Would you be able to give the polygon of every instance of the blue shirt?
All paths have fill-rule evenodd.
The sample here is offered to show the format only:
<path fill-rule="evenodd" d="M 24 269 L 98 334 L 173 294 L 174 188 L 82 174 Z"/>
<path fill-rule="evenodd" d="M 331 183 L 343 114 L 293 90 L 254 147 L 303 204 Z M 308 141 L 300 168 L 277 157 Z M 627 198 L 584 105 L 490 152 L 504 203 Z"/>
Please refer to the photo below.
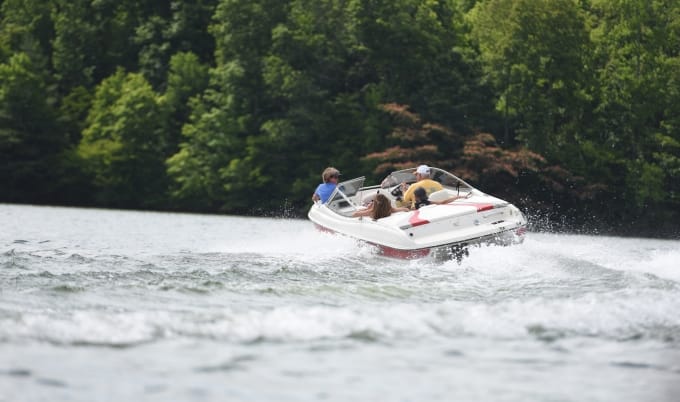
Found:
<path fill-rule="evenodd" d="M 316 194 L 319 196 L 322 203 L 325 203 L 331 195 L 334 190 L 335 190 L 337 184 L 328 182 L 327 183 L 323 183 L 318 185 L 315 191 L 315 195 Z"/>

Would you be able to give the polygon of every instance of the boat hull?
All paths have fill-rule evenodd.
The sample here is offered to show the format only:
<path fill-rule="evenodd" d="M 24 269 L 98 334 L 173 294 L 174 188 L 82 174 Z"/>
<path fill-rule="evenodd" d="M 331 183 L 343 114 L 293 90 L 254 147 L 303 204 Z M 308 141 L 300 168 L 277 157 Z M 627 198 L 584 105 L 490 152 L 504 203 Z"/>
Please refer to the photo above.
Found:
<path fill-rule="evenodd" d="M 512 205 L 505 203 L 492 208 L 489 203 L 472 203 L 468 202 L 464 204 L 432 206 L 419 210 L 394 214 L 390 217 L 375 221 L 369 218 L 354 218 L 337 215 L 322 205 L 315 205 L 310 210 L 308 216 L 318 229 L 351 237 L 376 247 L 380 255 L 402 259 L 414 259 L 428 257 L 439 259 L 460 259 L 466 255 L 468 247 L 483 245 L 500 245 L 505 246 L 522 243 L 526 232 L 526 220 L 523 214 Z"/>

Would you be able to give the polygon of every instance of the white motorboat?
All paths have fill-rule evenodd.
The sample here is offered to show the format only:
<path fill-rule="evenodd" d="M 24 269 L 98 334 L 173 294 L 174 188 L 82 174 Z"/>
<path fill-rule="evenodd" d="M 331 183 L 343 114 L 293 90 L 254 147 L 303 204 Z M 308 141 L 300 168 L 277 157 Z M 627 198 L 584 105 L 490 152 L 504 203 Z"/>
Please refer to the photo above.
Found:
<path fill-rule="evenodd" d="M 401 197 L 401 183 L 415 184 L 414 168 L 394 172 L 387 176 L 380 185 L 364 186 L 365 177 L 360 177 L 339 183 L 333 194 L 325 203 L 317 202 L 309 209 L 308 217 L 320 229 L 348 236 L 376 246 L 382 255 L 409 259 L 430 256 L 447 259 L 454 258 L 459 260 L 468 253 L 467 248 L 472 245 L 491 244 L 509 245 L 523 242 L 527 221 L 522 212 L 511 203 L 484 193 L 452 174 L 441 169 L 431 167 L 430 178 L 440 183 L 444 189 L 429 194 L 429 200 L 442 201 L 457 196 L 463 197 L 444 204 L 432 204 L 406 212 L 394 212 L 390 216 L 376 220 L 366 217 L 361 218 L 352 216 L 354 212 L 363 208 L 378 193 L 387 196 L 394 206 Z"/>

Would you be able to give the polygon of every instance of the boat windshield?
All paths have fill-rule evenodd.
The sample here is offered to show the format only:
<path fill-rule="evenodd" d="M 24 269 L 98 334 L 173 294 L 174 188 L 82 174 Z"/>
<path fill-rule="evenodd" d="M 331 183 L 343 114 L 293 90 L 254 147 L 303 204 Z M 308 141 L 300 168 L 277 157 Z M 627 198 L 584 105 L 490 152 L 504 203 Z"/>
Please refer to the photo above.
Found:
<path fill-rule="evenodd" d="M 455 188 L 460 189 L 471 190 L 473 187 L 463 180 L 452 174 L 446 171 L 436 168 L 432 168 L 432 179 L 441 183 L 445 187 Z"/>
<path fill-rule="evenodd" d="M 442 169 L 431 167 L 431 178 L 446 187 L 460 189 L 472 189 L 473 187 L 458 177 Z M 416 178 L 414 174 L 416 168 L 402 170 L 393 172 L 384 179 L 381 184 L 381 188 L 390 188 L 402 183 L 411 184 L 415 182 Z"/>
<path fill-rule="evenodd" d="M 409 184 L 415 182 L 415 174 L 414 176 L 415 169 L 407 169 L 405 170 L 397 171 L 390 174 L 382 181 L 381 186 L 383 188 L 389 188 L 397 185 L 403 183 Z"/>
<path fill-rule="evenodd" d="M 326 203 L 328 207 L 338 213 L 345 214 L 353 212 L 356 208 L 356 204 L 350 199 L 355 196 L 363 186 L 365 179 L 364 175 L 361 177 L 339 183 L 329 199 L 328 199 Z"/>

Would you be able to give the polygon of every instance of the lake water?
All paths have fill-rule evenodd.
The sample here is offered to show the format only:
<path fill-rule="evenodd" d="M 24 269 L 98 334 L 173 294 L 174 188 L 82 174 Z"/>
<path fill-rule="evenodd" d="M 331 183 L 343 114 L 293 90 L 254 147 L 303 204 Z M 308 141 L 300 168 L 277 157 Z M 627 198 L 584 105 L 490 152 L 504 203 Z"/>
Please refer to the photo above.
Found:
<path fill-rule="evenodd" d="M 680 241 L 528 232 L 524 245 L 474 248 L 463 262 L 399 261 L 381 257 L 371 248 L 339 236 L 318 232 L 308 220 L 160 213 L 6 205 L 0 204 L 0 401 L 604 401 L 678 401 L 680 393 Z"/>

